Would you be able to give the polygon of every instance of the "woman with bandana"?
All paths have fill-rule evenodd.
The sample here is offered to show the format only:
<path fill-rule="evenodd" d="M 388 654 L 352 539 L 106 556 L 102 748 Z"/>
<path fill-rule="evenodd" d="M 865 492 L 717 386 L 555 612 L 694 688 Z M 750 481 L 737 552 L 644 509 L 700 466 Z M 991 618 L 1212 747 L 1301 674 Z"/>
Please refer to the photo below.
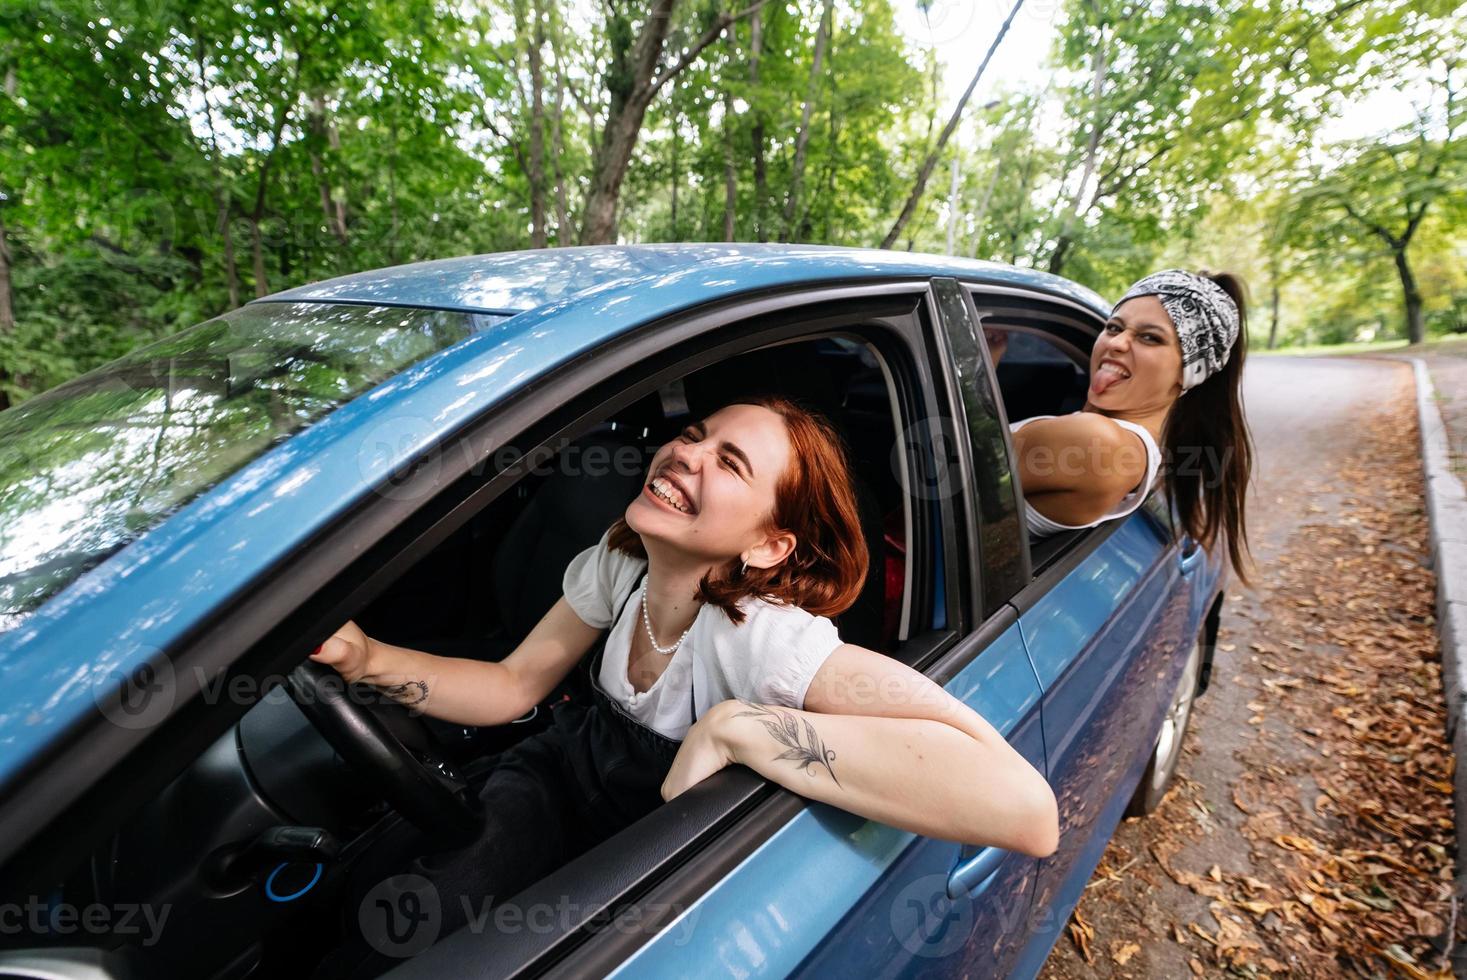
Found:
<path fill-rule="evenodd" d="M 1246 552 L 1245 501 L 1252 460 L 1251 440 L 1241 402 L 1240 389 L 1246 346 L 1245 296 L 1242 282 L 1232 274 L 1199 274 L 1173 269 L 1150 274 L 1133 285 L 1115 306 L 1090 355 L 1091 379 L 1084 408 L 1064 416 L 1035 416 L 1010 424 L 1032 535 L 1045 535 L 1092 526 L 1127 515 L 1140 506 L 1162 473 L 1182 528 L 1205 548 L 1225 536 L 1230 562 L 1243 583 L 1242 558 Z M 1003 356 L 1007 343 L 1002 329 L 985 330 L 995 363 Z"/>

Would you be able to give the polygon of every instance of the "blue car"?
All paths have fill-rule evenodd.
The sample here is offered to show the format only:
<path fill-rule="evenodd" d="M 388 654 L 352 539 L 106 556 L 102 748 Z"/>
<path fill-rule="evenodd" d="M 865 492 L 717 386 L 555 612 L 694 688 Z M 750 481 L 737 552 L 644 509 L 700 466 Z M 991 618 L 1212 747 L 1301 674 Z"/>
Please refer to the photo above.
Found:
<path fill-rule="evenodd" d="M 1058 277 L 1002 265 L 906 253 L 822 247 L 712 244 L 552 249 L 437 261 L 349 276 L 272 295 L 144 348 L 0 414 L 0 976 L 304 976 L 341 939 L 345 875 L 396 813 L 448 841 L 473 825 L 472 766 L 541 728 L 576 680 L 511 725 L 457 728 L 329 682 L 306 656 L 347 618 L 380 640 L 446 655 L 502 659 L 557 600 L 567 562 L 599 537 L 640 489 L 652 453 L 684 425 L 752 388 L 789 394 L 830 416 L 849 446 L 871 566 L 858 602 L 836 620 L 842 637 L 916 667 L 985 717 L 1050 780 L 1060 806 L 1060 848 L 1045 860 L 918 836 L 791 794 L 738 765 L 722 771 L 564 865 L 463 929 L 439 935 L 433 907 L 361 906 L 400 977 L 791 975 L 1033 977 L 1041 968 L 1122 816 L 1155 808 L 1173 776 L 1194 698 L 1207 687 L 1225 579 L 1221 560 L 1179 533 L 1162 492 L 1122 521 L 1029 540 L 1007 422 L 1084 404 L 1089 350 L 1110 309 L 1095 293 Z M 1005 327 L 1011 345 L 995 371 L 980 327 Z"/>

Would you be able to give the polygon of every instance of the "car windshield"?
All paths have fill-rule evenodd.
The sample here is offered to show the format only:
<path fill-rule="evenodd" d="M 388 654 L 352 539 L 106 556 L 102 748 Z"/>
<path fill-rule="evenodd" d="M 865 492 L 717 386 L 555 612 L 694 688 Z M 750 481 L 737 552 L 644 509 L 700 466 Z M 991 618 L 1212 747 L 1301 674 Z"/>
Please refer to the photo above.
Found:
<path fill-rule="evenodd" d="M 0 632 L 5 632 L 73 580 L 280 441 L 414 363 L 469 336 L 504 316 L 386 307 L 270 302 L 251 304 L 150 345 L 0 413 Z"/>

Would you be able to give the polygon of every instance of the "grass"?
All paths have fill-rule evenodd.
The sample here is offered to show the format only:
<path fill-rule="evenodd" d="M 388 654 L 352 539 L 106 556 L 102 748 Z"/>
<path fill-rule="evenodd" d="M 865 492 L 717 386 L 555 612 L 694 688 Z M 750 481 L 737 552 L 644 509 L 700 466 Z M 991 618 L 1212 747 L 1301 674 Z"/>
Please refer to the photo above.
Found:
<path fill-rule="evenodd" d="M 1313 356 L 1337 354 L 1372 353 L 1392 351 L 1398 351 L 1408 346 L 1406 339 L 1392 339 L 1384 341 L 1354 342 L 1346 343 L 1291 346 L 1268 351 L 1260 347 L 1249 350 L 1249 355 L 1302 356 Z"/>
<path fill-rule="evenodd" d="M 1308 356 L 1321 356 L 1382 353 L 1387 352 L 1415 355 L 1446 354 L 1467 357 L 1467 334 L 1447 334 L 1428 338 L 1420 345 L 1411 345 L 1404 339 L 1393 339 L 1381 341 L 1290 346 L 1269 351 L 1256 347 L 1250 348 L 1249 355 Z"/>

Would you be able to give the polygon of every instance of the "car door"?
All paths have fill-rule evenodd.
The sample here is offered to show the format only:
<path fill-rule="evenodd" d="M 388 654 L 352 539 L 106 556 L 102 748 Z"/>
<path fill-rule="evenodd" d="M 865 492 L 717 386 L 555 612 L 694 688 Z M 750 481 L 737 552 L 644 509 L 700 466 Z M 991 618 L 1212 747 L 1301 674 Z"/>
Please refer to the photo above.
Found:
<path fill-rule="evenodd" d="M 1125 807 L 1152 744 L 1181 665 L 1176 653 L 1190 618 L 1189 598 L 1169 528 L 1143 508 L 1128 519 L 1081 534 L 1031 580 L 1031 556 L 1022 515 L 1022 489 L 1017 481 L 997 489 L 1001 505 L 988 504 L 990 553 L 1017 534 L 1021 556 L 1003 577 L 990 575 L 989 603 L 1004 601 L 1016 612 L 1022 640 L 1042 691 L 1041 710 L 1047 774 L 1060 806 L 1060 841 L 1057 853 L 1041 861 L 1024 947 L 1010 965 L 1013 977 L 1037 974 L 1085 885 Z M 1043 326 L 1042 303 L 1007 295 L 985 304 L 981 286 L 966 305 L 955 300 L 944 307 L 951 321 L 966 320 L 966 329 L 949 328 L 950 336 L 981 346 L 981 307 L 1027 303 L 1032 325 Z M 994 396 L 993 454 L 1013 458 L 1002 397 Z M 1061 339 L 1071 346 L 1082 342 L 1073 307 L 1055 318 Z M 991 361 L 984 352 L 979 362 L 991 373 Z"/>
<path fill-rule="evenodd" d="M 1187 590 L 1181 587 L 1176 551 L 1154 517 L 1143 509 L 1095 535 L 1096 539 L 1045 572 L 1015 600 L 1020 628 L 1043 690 L 1042 712 L 1050 780 L 1060 807 L 1060 845 L 1055 854 L 1041 862 L 1036 902 L 1048 914 L 1039 931 L 1052 943 L 1081 894 L 1125 808 L 1151 749 L 1171 691 L 1182 666 L 1178 653 L 1190 615 Z M 1037 941 L 1035 969 L 1049 949 Z"/>
<path fill-rule="evenodd" d="M 686 909 L 676 920 L 618 966 L 616 976 L 685 976 L 690 953 L 706 972 L 767 976 L 823 976 L 846 973 L 900 976 L 928 972 L 935 966 L 954 975 L 1003 976 L 1022 947 L 1039 862 L 1026 856 L 921 837 L 820 804 L 809 804 Z M 969 455 L 948 424 L 909 423 L 906 451 L 915 459 L 935 454 L 934 464 L 911 490 L 916 510 L 930 511 L 937 522 L 908 556 L 927 565 L 938 586 L 929 630 L 914 640 L 932 645 L 932 656 L 917 666 L 988 720 L 1038 767 L 1044 766 L 1038 684 L 1023 647 L 1013 610 L 1002 606 L 975 630 L 966 625 L 981 620 L 981 576 L 972 574 L 976 557 Z M 932 386 L 918 394 L 931 419 L 952 419 L 959 403 L 947 347 L 933 329 L 923 329 Z M 919 313 L 929 328 L 935 312 L 930 306 Z M 982 773 L 963 773 L 959 778 L 982 779 Z"/>
<path fill-rule="evenodd" d="M 613 976 L 681 978 L 695 961 L 700 974 L 745 976 L 917 976 L 937 969 L 946 976 L 1003 977 L 1023 945 L 1038 861 L 1022 855 L 918 836 L 821 804 L 810 804 L 621 966 Z M 993 723 L 1030 760 L 1042 763 L 1043 748 L 1038 713 L 1039 692 L 1011 612 L 944 654 L 937 671 L 952 674 L 943 686 Z M 963 773 L 957 778 L 982 779 L 982 773 Z"/>

